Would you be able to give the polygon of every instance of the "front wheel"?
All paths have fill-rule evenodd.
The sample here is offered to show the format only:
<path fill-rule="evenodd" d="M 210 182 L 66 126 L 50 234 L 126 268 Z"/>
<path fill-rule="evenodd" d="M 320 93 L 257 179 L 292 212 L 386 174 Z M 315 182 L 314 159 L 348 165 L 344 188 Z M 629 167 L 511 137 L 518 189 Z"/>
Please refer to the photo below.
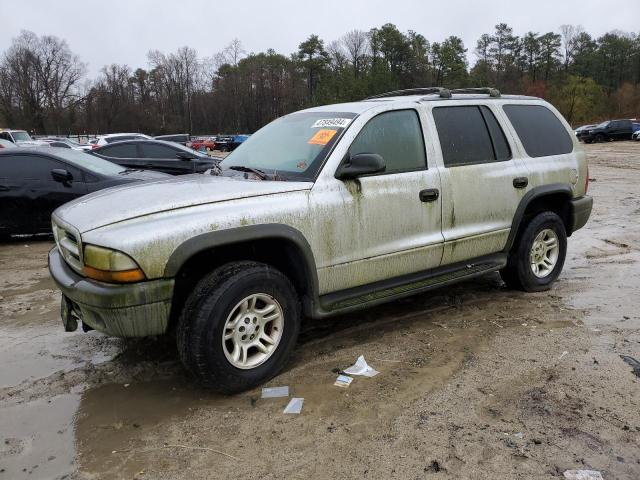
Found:
<path fill-rule="evenodd" d="M 557 278 L 562 270 L 565 261 L 567 241 L 565 226 L 560 217 L 555 212 L 543 212 L 532 218 L 517 239 L 509 256 L 508 264 L 500 273 L 508 287 L 523 290 L 528 292 L 548 290 Z"/>
<path fill-rule="evenodd" d="M 300 326 L 300 309 L 297 294 L 290 282 L 281 272 L 267 265 L 254 262 L 234 262 L 222 266 L 203 278 L 196 286 L 186 302 L 178 323 L 177 336 L 179 354 L 186 368 L 206 386 L 225 393 L 233 393 L 249 389 L 263 383 L 278 373 L 285 364 L 296 342 Z"/>

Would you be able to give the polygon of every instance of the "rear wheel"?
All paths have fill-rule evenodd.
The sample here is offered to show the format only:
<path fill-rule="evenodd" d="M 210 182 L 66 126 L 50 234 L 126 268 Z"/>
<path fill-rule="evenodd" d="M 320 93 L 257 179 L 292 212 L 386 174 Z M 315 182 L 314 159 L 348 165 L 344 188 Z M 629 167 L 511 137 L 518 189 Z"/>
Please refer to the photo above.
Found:
<path fill-rule="evenodd" d="M 254 262 L 233 262 L 217 269 L 202 279 L 187 300 L 178 324 L 177 333 L 178 350 L 185 367 L 205 385 L 215 390 L 230 393 L 242 391 L 263 383 L 278 373 L 286 362 L 296 343 L 300 324 L 300 310 L 298 297 L 292 285 L 282 273 L 267 265 Z"/>
<path fill-rule="evenodd" d="M 518 237 L 510 255 L 507 266 L 500 272 L 502 278 L 509 287 L 526 291 L 540 291 L 549 289 L 562 270 L 566 254 L 566 230 L 560 217 L 555 212 L 544 212 L 533 217 Z"/>

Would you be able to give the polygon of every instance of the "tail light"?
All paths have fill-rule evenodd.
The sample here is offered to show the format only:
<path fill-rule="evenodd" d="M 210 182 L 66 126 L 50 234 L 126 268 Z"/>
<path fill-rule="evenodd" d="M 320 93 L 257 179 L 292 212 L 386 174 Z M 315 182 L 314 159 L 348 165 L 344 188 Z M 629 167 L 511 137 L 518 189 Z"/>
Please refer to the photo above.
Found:
<path fill-rule="evenodd" d="M 93 144 L 91 147 L 92 150 L 97 148 L 100 146 L 96 144 Z"/>

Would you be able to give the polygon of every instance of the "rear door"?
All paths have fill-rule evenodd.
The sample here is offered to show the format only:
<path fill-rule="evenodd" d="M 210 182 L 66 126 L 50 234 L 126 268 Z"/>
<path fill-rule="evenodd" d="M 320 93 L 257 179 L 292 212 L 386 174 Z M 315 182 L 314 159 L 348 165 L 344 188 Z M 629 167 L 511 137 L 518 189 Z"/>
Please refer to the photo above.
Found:
<path fill-rule="evenodd" d="M 181 159 L 176 156 L 180 150 L 176 148 L 166 145 L 154 143 L 139 143 L 140 150 L 140 155 L 149 169 L 175 175 L 185 174 L 194 172 L 194 163 L 190 160 L 185 160 Z"/>
<path fill-rule="evenodd" d="M 23 155 L 0 155 L 0 233 L 19 233 L 23 231 L 25 226 L 29 219 L 28 216 L 18 213 L 25 211 L 27 198 L 26 191 L 26 182 L 22 177 L 20 166 L 23 158 Z"/>
<path fill-rule="evenodd" d="M 146 164 L 140 157 L 137 143 L 125 142 L 118 142 L 101 147 L 96 153 L 98 155 L 108 160 L 128 168 L 135 169 L 145 169 L 150 168 Z"/>
<path fill-rule="evenodd" d="M 442 156 L 439 168 L 442 181 L 442 231 L 445 241 L 442 265 L 464 261 L 501 251 L 506 244 L 515 212 L 524 194 L 527 174 L 526 168 L 520 160 L 513 155 L 513 145 L 508 141 L 503 129 L 497 119 L 498 115 L 493 105 L 448 105 L 432 107 L 432 111 Z"/>

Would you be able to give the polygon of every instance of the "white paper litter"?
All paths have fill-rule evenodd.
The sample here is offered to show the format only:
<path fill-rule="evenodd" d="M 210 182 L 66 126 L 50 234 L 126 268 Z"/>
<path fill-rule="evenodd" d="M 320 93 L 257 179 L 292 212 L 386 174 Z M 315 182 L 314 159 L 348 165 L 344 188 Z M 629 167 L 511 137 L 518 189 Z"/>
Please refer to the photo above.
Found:
<path fill-rule="evenodd" d="M 565 479 L 570 480 L 603 480 L 602 474 L 598 471 L 588 470 L 568 470 L 563 473 Z"/>
<path fill-rule="evenodd" d="M 286 407 L 283 412 L 285 414 L 299 414 L 301 411 L 303 406 L 304 398 L 292 398 Z"/>
<path fill-rule="evenodd" d="M 353 380 L 353 378 L 346 375 L 339 375 L 334 383 L 334 385 L 342 388 L 348 388 L 351 383 Z"/>
<path fill-rule="evenodd" d="M 368 377 L 373 377 L 380 373 L 368 365 L 363 356 L 361 354 L 358 358 L 355 364 L 348 368 L 344 370 L 344 373 L 351 375 L 360 375 Z"/>
<path fill-rule="evenodd" d="M 278 387 L 262 388 L 262 393 L 261 398 L 270 398 L 289 397 L 289 389 L 288 385 L 283 387 Z"/>

